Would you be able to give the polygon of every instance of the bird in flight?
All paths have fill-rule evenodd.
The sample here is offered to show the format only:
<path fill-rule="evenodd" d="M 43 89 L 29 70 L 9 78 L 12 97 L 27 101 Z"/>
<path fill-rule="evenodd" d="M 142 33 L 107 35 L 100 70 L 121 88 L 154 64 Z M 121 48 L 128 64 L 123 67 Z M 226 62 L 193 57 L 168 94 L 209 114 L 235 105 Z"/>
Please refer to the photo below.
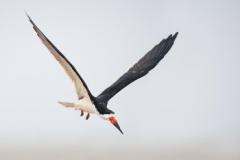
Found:
<path fill-rule="evenodd" d="M 58 61 L 74 84 L 78 98 L 77 102 L 58 102 L 62 105 L 66 107 L 71 107 L 81 111 L 81 116 L 83 116 L 85 111 L 87 113 L 86 120 L 90 117 L 90 114 L 95 114 L 101 117 L 102 119 L 110 121 L 119 131 L 123 134 L 123 133 L 115 117 L 115 113 L 111 110 L 107 108 L 108 101 L 116 94 L 128 85 L 134 81 L 144 76 L 159 63 L 162 58 L 166 55 L 171 48 L 179 32 L 176 32 L 173 36 L 171 35 L 167 38 L 162 40 L 160 43 L 155 46 L 147 53 L 136 63 L 125 73 L 115 82 L 96 97 L 92 95 L 89 89 L 83 79 L 72 64 L 68 60 L 56 47 L 41 31 L 27 14 L 28 18 L 41 41 L 47 48 L 52 55 Z"/>

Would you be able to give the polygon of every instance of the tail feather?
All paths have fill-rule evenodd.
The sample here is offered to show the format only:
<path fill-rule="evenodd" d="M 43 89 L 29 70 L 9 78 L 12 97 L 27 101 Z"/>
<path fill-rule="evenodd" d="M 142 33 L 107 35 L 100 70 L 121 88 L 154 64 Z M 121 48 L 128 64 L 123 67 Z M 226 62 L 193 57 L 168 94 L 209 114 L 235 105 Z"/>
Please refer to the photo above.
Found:
<path fill-rule="evenodd" d="M 74 107 L 74 103 L 68 102 L 62 102 L 58 101 L 58 103 L 66 107 Z"/>

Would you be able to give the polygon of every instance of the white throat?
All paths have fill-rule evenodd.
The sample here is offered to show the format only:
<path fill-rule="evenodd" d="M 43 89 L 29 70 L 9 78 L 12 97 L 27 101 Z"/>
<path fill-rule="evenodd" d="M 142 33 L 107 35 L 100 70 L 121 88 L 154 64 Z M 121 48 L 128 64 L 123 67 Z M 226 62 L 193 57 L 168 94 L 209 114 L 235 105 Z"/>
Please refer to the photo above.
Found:
<path fill-rule="evenodd" d="M 98 114 L 98 116 L 105 120 L 110 120 L 108 119 L 116 114 Z"/>

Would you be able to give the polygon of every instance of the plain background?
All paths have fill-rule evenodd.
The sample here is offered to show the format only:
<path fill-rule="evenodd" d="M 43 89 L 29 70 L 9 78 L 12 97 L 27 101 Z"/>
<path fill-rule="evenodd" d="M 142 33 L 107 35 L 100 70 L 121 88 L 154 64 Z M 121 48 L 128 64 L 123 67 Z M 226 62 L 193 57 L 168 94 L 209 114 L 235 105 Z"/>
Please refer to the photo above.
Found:
<path fill-rule="evenodd" d="M 240 67 L 239 62 L 240 38 L 240 1 L 236 0 L 225 1 L 211 0 L 205 1 L 149 0 L 115 1 L 105 0 L 101 1 L 93 0 L 86 1 L 80 0 L 56 1 L 0 0 L 0 75 L 0 160 L 21 159 L 66 159 L 70 160 L 81 159 L 195 159 L 240 159 Z M 93 114 L 87 122 L 78 111 L 60 106 L 56 101 L 73 101 L 77 99 L 73 85 L 62 69 L 38 38 L 27 18 L 24 9 L 43 32 L 72 63 L 84 79 L 93 95 L 97 95 L 116 80 L 156 44 L 171 34 L 180 32 L 173 47 L 161 62 L 146 76 L 136 81 L 120 92 L 109 102 L 108 107 L 116 113 L 116 117 L 123 131 L 124 135 L 108 122 Z"/>

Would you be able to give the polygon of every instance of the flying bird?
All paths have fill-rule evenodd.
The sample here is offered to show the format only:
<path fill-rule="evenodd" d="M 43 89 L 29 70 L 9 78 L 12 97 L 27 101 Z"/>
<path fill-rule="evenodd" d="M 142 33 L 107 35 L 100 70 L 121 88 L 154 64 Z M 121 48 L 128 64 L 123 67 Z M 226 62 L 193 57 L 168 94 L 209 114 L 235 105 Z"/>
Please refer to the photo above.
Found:
<path fill-rule="evenodd" d="M 162 40 L 160 43 L 155 46 L 148 52 L 136 63 L 125 73 L 115 82 L 96 97 L 92 95 L 87 85 L 82 78 L 75 68 L 69 61 L 55 46 L 41 31 L 32 20 L 28 15 L 27 15 L 32 25 L 38 36 L 49 51 L 57 61 L 58 61 L 74 84 L 76 91 L 78 99 L 76 102 L 58 102 L 62 105 L 66 107 L 71 107 L 81 111 L 81 116 L 83 116 L 85 111 L 87 113 L 86 120 L 90 117 L 90 114 L 95 114 L 102 118 L 102 119 L 110 121 L 119 131 L 123 134 L 123 133 L 115 117 L 115 113 L 111 110 L 107 108 L 108 101 L 121 90 L 134 81 L 144 76 L 159 63 L 168 52 L 171 48 L 179 32 L 176 32 L 173 36 L 171 35 L 167 38 Z"/>

